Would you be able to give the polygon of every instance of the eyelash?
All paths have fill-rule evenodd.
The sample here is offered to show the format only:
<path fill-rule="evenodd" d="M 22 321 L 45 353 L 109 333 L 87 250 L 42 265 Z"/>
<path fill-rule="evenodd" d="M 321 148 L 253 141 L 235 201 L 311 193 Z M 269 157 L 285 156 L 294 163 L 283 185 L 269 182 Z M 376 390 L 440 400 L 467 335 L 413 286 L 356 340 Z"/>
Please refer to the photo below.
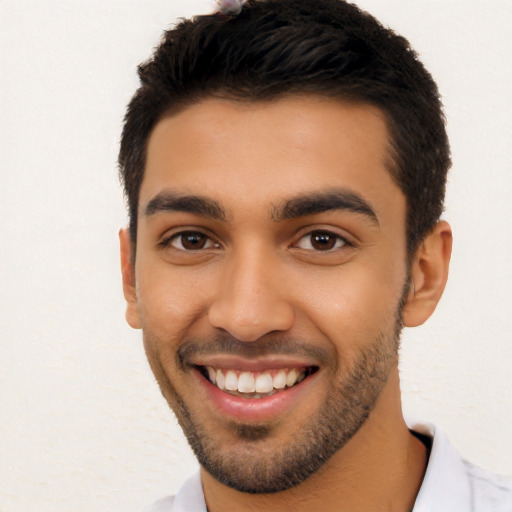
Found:
<path fill-rule="evenodd" d="M 216 242 L 208 235 L 200 231 L 196 230 L 185 230 L 171 235 L 163 239 L 158 245 L 164 248 L 171 247 L 174 240 L 181 240 L 181 248 L 173 247 L 175 249 L 179 251 L 188 252 L 198 252 L 201 250 L 213 248 L 215 246 L 220 247 L 220 245 Z M 183 238 L 186 236 L 195 236 L 204 240 L 208 243 L 210 242 L 214 246 L 210 247 L 201 247 L 198 249 L 186 249 L 183 245 Z"/>
<path fill-rule="evenodd" d="M 291 247 L 306 251 L 330 253 L 347 247 L 354 247 L 354 244 L 349 241 L 344 237 L 327 229 L 314 229 L 302 235 Z M 172 247 L 176 250 L 186 252 L 199 252 L 203 250 L 222 247 L 219 243 L 215 242 L 212 237 L 207 234 L 197 230 L 185 230 L 171 235 L 162 240 L 158 245 L 164 248 Z M 210 246 L 206 247 L 203 246 L 195 249 L 188 249 L 183 246 L 183 241 L 185 236 L 200 238 Z M 312 239 L 315 235 L 317 237 L 316 244 L 323 237 L 334 239 L 334 246 L 326 249 L 315 248 Z M 306 248 L 298 246 L 303 239 L 309 240 L 310 247 Z M 181 247 L 177 247 L 173 246 L 173 241 L 180 240 Z"/>
<path fill-rule="evenodd" d="M 344 237 L 336 233 L 326 229 L 316 229 L 306 233 L 299 238 L 298 242 L 293 245 L 301 250 L 303 248 L 298 247 L 300 242 L 305 239 L 309 239 L 309 245 L 312 247 L 303 250 L 318 252 L 324 252 L 328 253 L 348 247 L 353 247 L 354 245 Z M 315 242 L 311 240 L 316 236 L 317 238 L 316 243 L 322 237 L 328 237 L 334 241 L 334 246 L 330 247 L 325 250 L 313 247 Z"/>

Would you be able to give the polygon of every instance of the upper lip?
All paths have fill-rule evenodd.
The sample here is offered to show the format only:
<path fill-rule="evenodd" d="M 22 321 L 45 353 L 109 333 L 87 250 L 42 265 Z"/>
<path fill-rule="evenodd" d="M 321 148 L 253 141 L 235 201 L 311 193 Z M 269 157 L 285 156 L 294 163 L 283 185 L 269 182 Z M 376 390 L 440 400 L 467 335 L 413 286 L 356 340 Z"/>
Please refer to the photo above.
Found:
<path fill-rule="evenodd" d="M 235 370 L 255 372 L 262 372 L 266 370 L 272 370 L 318 366 L 315 362 L 298 357 L 280 355 L 249 359 L 238 356 L 232 355 L 215 354 L 196 358 L 190 363 L 194 366 L 209 366 L 218 369 Z"/>

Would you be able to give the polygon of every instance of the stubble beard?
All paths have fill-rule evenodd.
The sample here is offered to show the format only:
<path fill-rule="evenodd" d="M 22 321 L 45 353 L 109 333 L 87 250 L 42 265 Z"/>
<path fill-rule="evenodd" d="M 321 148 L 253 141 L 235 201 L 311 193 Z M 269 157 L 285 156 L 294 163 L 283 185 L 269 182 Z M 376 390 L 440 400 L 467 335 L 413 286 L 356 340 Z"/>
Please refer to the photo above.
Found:
<path fill-rule="evenodd" d="M 150 361 L 164 396 L 173 410 L 184 433 L 200 464 L 218 481 L 236 490 L 253 494 L 281 492 L 298 485 L 324 465 L 329 458 L 343 447 L 361 427 L 367 419 L 388 379 L 391 369 L 397 365 L 399 341 L 402 327 L 402 300 L 392 326 L 378 334 L 373 342 L 363 348 L 350 367 L 337 367 L 338 378 L 333 382 L 327 395 L 316 413 L 308 419 L 291 439 L 277 449 L 265 450 L 265 442 L 272 437 L 272 427 L 264 424 L 260 425 L 231 423 L 234 441 L 228 446 L 217 438 L 191 411 L 168 378 L 164 369 L 156 360 Z"/>

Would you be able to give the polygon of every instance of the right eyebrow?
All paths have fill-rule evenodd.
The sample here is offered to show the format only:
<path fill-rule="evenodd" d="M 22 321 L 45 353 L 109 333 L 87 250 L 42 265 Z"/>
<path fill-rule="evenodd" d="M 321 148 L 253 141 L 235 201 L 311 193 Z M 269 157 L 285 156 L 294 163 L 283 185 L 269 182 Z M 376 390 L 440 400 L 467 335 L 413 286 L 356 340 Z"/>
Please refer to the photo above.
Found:
<path fill-rule="evenodd" d="M 277 221 L 281 221 L 287 219 L 293 219 L 309 215 L 313 215 L 328 211 L 338 210 L 341 211 L 345 210 L 362 215 L 378 226 L 379 222 L 376 212 L 364 198 L 355 193 L 345 189 L 331 189 L 323 191 L 319 191 L 290 198 L 280 207 L 275 207 L 272 213 L 273 219 Z"/>
<path fill-rule="evenodd" d="M 183 212 L 195 214 L 200 216 L 222 221 L 226 221 L 226 213 L 216 200 L 200 195 L 186 195 L 180 194 L 170 191 L 165 191 L 158 194 L 149 201 L 143 210 L 144 216 L 151 216 L 157 213 L 164 212 Z"/>

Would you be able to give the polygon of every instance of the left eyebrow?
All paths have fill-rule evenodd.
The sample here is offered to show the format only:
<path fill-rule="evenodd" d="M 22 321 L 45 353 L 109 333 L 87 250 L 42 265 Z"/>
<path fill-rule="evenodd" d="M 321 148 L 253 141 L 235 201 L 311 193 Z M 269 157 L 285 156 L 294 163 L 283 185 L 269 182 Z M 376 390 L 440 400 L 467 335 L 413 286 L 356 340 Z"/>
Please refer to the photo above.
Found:
<path fill-rule="evenodd" d="M 273 220 L 279 221 L 307 216 L 334 210 L 345 210 L 366 216 L 370 220 L 375 224 L 379 225 L 378 219 L 375 211 L 366 200 L 356 193 L 343 189 L 336 189 L 323 192 L 318 192 L 297 196 L 285 201 L 283 205 L 274 207 L 272 214 Z"/>
<path fill-rule="evenodd" d="M 160 193 L 149 201 L 143 211 L 145 216 L 150 216 L 160 212 L 183 212 L 190 213 L 204 217 L 222 221 L 226 221 L 226 213 L 218 202 L 210 198 L 199 195 L 183 195 L 169 191 L 165 191 Z"/>

